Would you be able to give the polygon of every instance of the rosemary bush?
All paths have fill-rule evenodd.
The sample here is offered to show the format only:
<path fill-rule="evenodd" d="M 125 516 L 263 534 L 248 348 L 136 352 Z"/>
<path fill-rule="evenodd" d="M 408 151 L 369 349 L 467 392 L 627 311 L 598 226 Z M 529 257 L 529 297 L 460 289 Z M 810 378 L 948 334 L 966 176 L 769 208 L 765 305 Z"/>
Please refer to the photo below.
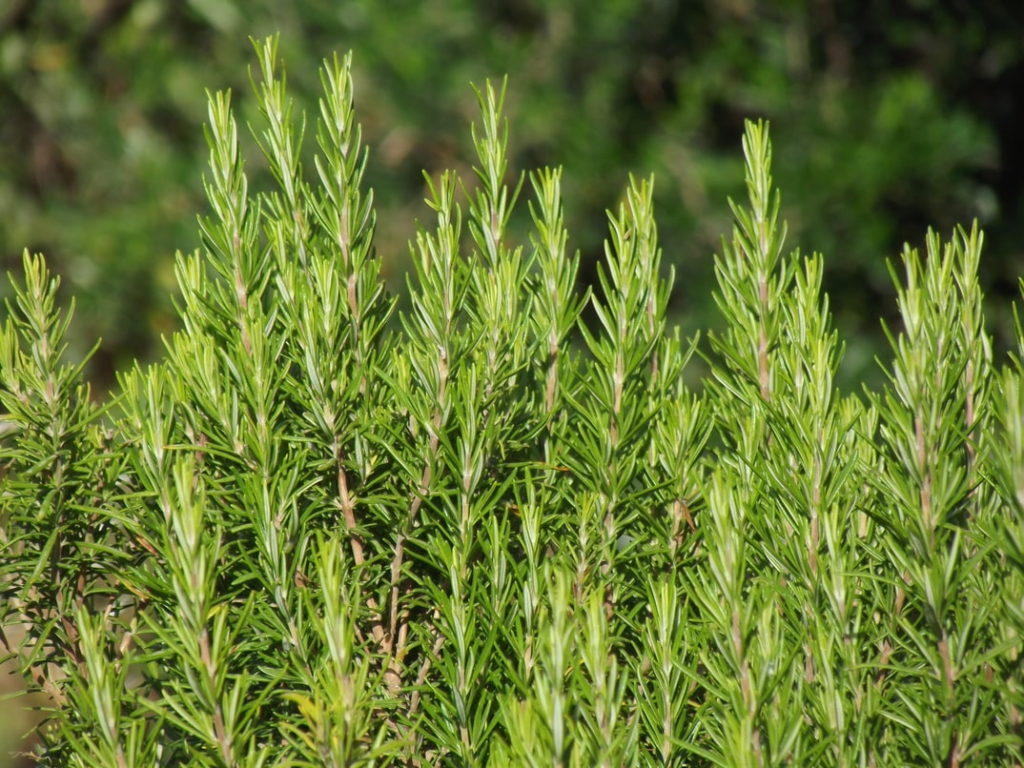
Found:
<path fill-rule="evenodd" d="M 306 119 L 293 113 L 270 39 L 258 46 L 257 95 L 265 120 L 253 133 L 277 182 L 271 191 L 249 190 L 228 93 L 209 97 L 209 214 L 200 219 L 202 250 L 177 258 L 182 330 L 167 339 L 161 363 L 124 372 L 109 403 L 94 405 L 77 365 L 61 356 L 70 318 L 41 257 L 27 255 L 0 337 L 0 530 L 4 641 L 31 686 L 50 697 L 39 759 L 52 766 L 632 765 L 757 766 L 1019 765 L 1023 763 L 1021 647 L 1024 621 L 1024 331 L 1008 364 L 994 362 L 977 277 L 983 238 L 976 228 L 927 238 L 925 256 L 907 248 L 895 279 L 903 326 L 890 332 L 893 356 L 884 390 L 843 397 L 833 384 L 842 349 L 821 292 L 822 258 L 786 252 L 766 125 L 750 122 L 743 138 L 750 201 L 732 206 L 737 226 L 715 261 L 725 331 L 709 338 L 710 378 L 698 393 L 681 376 L 698 343 L 665 326 L 672 275 L 662 268 L 649 180 L 631 180 L 615 212 L 596 291 L 580 296 L 563 220 L 558 169 L 510 177 L 502 87 L 481 89 L 474 178 L 428 177 L 431 220 L 414 239 L 407 312 L 384 291 L 373 245 L 374 198 L 360 186 L 367 156 L 355 120 L 348 58 L 325 61 L 313 167 L 302 162 Z M 522 193 L 534 225 L 529 243 L 510 243 L 505 230 Z M 597 322 L 580 320 L 588 303 Z"/>

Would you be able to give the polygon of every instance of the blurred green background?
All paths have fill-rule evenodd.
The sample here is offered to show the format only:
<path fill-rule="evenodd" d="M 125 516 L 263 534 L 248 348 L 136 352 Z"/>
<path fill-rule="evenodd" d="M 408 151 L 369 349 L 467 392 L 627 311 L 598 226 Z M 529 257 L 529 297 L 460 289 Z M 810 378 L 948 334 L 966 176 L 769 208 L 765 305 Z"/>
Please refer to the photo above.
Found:
<path fill-rule="evenodd" d="M 1024 4 L 919 0 L 896 4 L 867 0 L 705 1 L 625 0 L 474 2 L 467 0 L 300 0 L 2 0 L 0 9 L 0 252 L 6 269 L 19 269 L 22 248 L 44 252 L 79 303 L 74 345 L 80 353 L 98 336 L 105 340 L 89 372 L 101 392 L 118 364 L 157 353 L 159 334 L 174 329 L 172 254 L 197 246 L 195 214 L 203 209 L 205 89 L 233 88 L 244 119 L 254 117 L 246 68 L 254 62 L 248 37 L 281 32 L 280 50 L 298 105 L 311 113 L 317 96 L 317 63 L 333 51 L 354 50 L 357 105 L 371 154 L 367 180 L 376 189 L 379 215 L 378 246 L 393 286 L 400 291 L 416 217 L 427 219 L 421 169 L 463 168 L 470 153 L 468 124 L 477 110 L 469 83 L 510 74 L 508 102 L 514 169 L 563 164 L 571 246 L 584 254 L 583 282 L 590 281 L 605 231 L 604 210 L 615 205 L 628 173 L 656 174 L 658 218 L 666 262 L 678 269 L 673 311 L 686 333 L 718 323 L 711 299 L 712 255 L 731 226 L 726 196 L 743 195 L 740 138 L 744 117 L 770 118 L 790 246 L 826 254 L 827 285 L 839 330 L 850 343 L 842 375 L 846 387 L 878 375 L 871 357 L 882 349 L 878 318 L 896 312 L 884 259 L 896 258 L 904 241 L 921 244 L 928 224 L 945 233 L 977 216 L 988 235 L 983 277 L 995 330 L 1005 345 L 1017 275 L 1024 273 L 1021 126 L 1024 122 Z M 260 186 L 260 157 L 252 150 L 249 166 Z"/>

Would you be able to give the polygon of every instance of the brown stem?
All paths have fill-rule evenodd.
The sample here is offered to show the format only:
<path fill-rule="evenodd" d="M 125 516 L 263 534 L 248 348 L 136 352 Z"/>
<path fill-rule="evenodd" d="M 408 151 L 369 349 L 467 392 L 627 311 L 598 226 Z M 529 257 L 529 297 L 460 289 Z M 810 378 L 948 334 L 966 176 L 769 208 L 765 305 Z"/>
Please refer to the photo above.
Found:
<path fill-rule="evenodd" d="M 404 546 L 407 535 L 404 529 L 398 535 L 390 570 L 390 578 L 389 619 L 385 645 L 392 656 L 392 663 L 389 669 L 389 690 L 397 691 L 400 687 L 401 677 L 400 669 L 396 666 L 400 661 L 398 652 L 404 654 L 407 626 L 399 627 L 399 585 L 404 555 Z M 406 524 L 411 526 L 416 518 L 429 489 L 432 477 L 432 467 L 439 443 L 436 430 L 440 422 L 441 415 L 439 409 L 434 412 L 435 431 L 430 440 L 430 452 L 416 493 L 412 499 Z"/>
<path fill-rule="evenodd" d="M 956 673 L 953 664 L 950 652 L 948 633 L 943 629 L 941 637 L 938 644 L 938 650 L 942 662 L 943 682 L 948 699 L 952 700 L 953 696 L 954 681 Z"/>
<path fill-rule="evenodd" d="M 415 689 L 411 695 L 409 714 L 413 715 L 417 710 L 420 702 L 421 696 L 419 689 L 423 685 L 432 666 L 433 658 L 437 656 L 444 644 L 445 638 L 435 628 L 433 632 L 435 639 L 431 650 L 431 654 L 425 658 L 417 675 L 415 682 Z"/>
<path fill-rule="evenodd" d="M 948 759 L 948 763 L 949 768 L 959 768 L 961 762 L 960 745 L 956 742 L 954 734 L 954 741 Z"/>
<path fill-rule="evenodd" d="M 893 649 L 888 640 L 883 640 L 880 646 L 880 655 L 878 665 L 880 670 L 876 678 L 876 685 L 880 686 L 887 676 L 887 668 Z"/>
<path fill-rule="evenodd" d="M 348 487 L 347 473 L 344 468 L 344 454 L 339 444 L 335 441 L 335 450 L 337 469 L 337 485 L 338 497 L 350 543 L 354 563 L 358 568 L 365 563 L 365 554 L 362 542 L 357 532 L 357 521 L 355 515 L 355 500 Z M 370 610 L 372 619 L 371 633 L 374 641 L 383 654 L 390 654 L 390 647 L 385 634 L 380 608 L 375 598 L 371 596 L 367 601 L 367 606 Z"/>
<path fill-rule="evenodd" d="M 335 452 L 337 468 L 337 485 L 339 502 L 343 515 L 347 533 L 349 537 L 353 560 L 357 567 L 363 565 L 365 561 L 364 551 L 362 542 L 356 530 L 357 526 L 354 509 L 354 500 L 349 490 L 347 476 L 344 466 L 344 455 L 341 447 L 336 441 L 335 446 Z"/>

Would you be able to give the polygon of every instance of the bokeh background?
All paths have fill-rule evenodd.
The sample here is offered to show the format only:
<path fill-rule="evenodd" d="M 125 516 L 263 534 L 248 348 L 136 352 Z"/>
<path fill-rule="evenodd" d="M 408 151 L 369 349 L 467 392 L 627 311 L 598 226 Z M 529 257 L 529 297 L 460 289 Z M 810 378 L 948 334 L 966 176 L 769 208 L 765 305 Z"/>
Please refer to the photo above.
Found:
<path fill-rule="evenodd" d="M 1024 3 L 953 0 L 784 0 L 765 4 L 749 0 L 298 0 L 0 0 L 0 258 L 5 269 L 18 271 L 23 248 L 44 252 L 79 305 L 72 352 L 78 355 L 103 338 L 88 374 L 102 394 L 120 364 L 159 353 L 159 335 L 174 329 L 172 254 L 197 246 L 195 215 L 203 209 L 205 89 L 232 88 L 244 119 L 254 117 L 246 68 L 254 61 L 248 37 L 280 33 L 280 49 L 299 108 L 315 108 L 318 62 L 335 51 L 354 50 L 358 108 L 371 151 L 367 181 L 376 189 L 379 214 L 378 244 L 388 279 L 400 293 L 416 218 L 427 218 L 421 169 L 465 168 L 470 149 L 468 124 L 477 111 L 470 83 L 510 75 L 508 106 L 514 168 L 563 164 L 570 243 L 583 254 L 582 283 L 592 279 L 605 230 L 604 210 L 616 204 L 629 172 L 656 175 L 657 207 L 665 259 L 678 273 L 671 311 L 687 334 L 719 323 L 711 301 L 712 255 L 731 225 L 726 198 L 743 194 L 740 138 L 744 117 L 770 118 L 790 245 L 826 254 L 826 283 L 838 327 L 849 344 L 841 373 L 844 388 L 879 379 L 873 355 L 884 354 L 878 317 L 894 320 L 895 308 L 885 260 L 897 258 L 903 242 L 920 245 L 929 224 L 947 235 L 955 223 L 979 219 L 987 234 L 982 279 L 997 344 L 1005 349 L 1012 326 L 1009 309 L 1024 263 Z M 260 157 L 249 143 L 254 186 L 262 184 Z M 12 735 L 30 722 L 3 718 Z"/>
<path fill-rule="evenodd" d="M 848 348 L 841 379 L 847 388 L 878 376 L 873 356 L 882 350 L 878 318 L 895 314 L 885 259 L 897 257 L 904 241 L 920 245 L 929 224 L 944 233 L 977 217 L 987 232 L 983 282 L 998 339 L 1008 340 L 1009 304 L 1024 266 L 1024 202 L 1020 126 L 1024 124 L 1024 2 L 833 0 L 578 0 L 386 0 L 2 0 L 0 9 L 0 255 L 6 269 L 18 269 L 23 248 L 44 252 L 79 305 L 73 346 L 79 352 L 104 339 L 88 373 L 102 393 L 118 364 L 157 353 L 159 335 L 174 329 L 172 254 L 197 246 L 195 215 L 203 209 L 205 89 L 233 88 L 243 117 L 253 117 L 247 69 L 254 62 L 249 37 L 281 33 L 280 49 L 299 108 L 315 109 L 318 63 L 334 51 L 354 50 L 358 110 L 372 151 L 368 173 L 379 207 L 378 245 L 388 278 L 400 293 L 416 218 L 426 218 L 421 171 L 464 166 L 470 155 L 468 124 L 477 110 L 470 83 L 508 74 L 514 169 L 563 164 L 571 245 L 583 254 L 582 282 L 592 279 L 605 231 L 604 210 L 615 205 L 629 172 L 654 175 L 665 260 L 678 270 L 673 312 L 687 334 L 718 322 L 710 297 L 713 253 L 731 226 L 726 196 L 743 195 L 740 138 L 744 117 L 771 119 L 777 177 L 794 247 L 824 252 L 833 311 Z M 259 187 L 261 160 L 253 150 L 249 164 Z"/>

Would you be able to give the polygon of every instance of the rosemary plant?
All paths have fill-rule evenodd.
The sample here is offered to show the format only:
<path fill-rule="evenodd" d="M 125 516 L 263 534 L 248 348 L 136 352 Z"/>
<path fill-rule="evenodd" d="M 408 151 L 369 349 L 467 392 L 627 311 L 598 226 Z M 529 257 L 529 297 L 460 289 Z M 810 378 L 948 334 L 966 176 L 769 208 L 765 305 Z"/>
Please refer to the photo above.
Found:
<path fill-rule="evenodd" d="M 994 359 L 977 282 L 983 235 L 975 228 L 927 238 L 924 257 L 907 247 L 895 277 L 901 318 L 885 389 L 843 396 L 834 385 L 842 350 L 822 291 L 823 258 L 787 252 L 766 124 L 749 122 L 743 139 L 749 201 L 732 204 L 737 226 L 715 259 L 724 329 L 702 349 L 712 374 L 700 392 L 687 388 L 682 373 L 700 342 L 666 326 L 673 272 L 663 268 L 649 181 L 631 179 L 609 220 L 609 238 L 594 293 L 576 291 L 579 257 L 568 253 L 559 169 L 510 174 L 504 85 L 480 88 L 473 176 L 426 177 L 430 220 L 414 238 L 407 310 L 398 312 L 382 281 L 372 193 L 361 186 L 365 163 L 348 57 L 326 60 L 313 155 L 304 152 L 306 117 L 294 114 L 272 38 L 257 45 L 256 94 L 264 123 L 252 131 L 275 181 L 271 190 L 250 190 L 229 93 L 209 96 L 209 212 L 200 219 L 201 249 L 177 257 L 181 330 L 166 338 L 162 361 L 125 371 L 108 404 L 93 405 L 78 363 L 65 362 L 63 339 L 72 315 L 57 305 L 58 284 L 40 256 L 27 256 L 0 337 L 0 579 L 4 645 L 29 685 L 48 700 L 37 759 L 48 766 L 752 766 L 1024 765 L 1024 677 L 1024 342 L 1005 364 Z M 516 243 L 508 227 L 522 195 L 534 228 L 526 243 Z"/>

